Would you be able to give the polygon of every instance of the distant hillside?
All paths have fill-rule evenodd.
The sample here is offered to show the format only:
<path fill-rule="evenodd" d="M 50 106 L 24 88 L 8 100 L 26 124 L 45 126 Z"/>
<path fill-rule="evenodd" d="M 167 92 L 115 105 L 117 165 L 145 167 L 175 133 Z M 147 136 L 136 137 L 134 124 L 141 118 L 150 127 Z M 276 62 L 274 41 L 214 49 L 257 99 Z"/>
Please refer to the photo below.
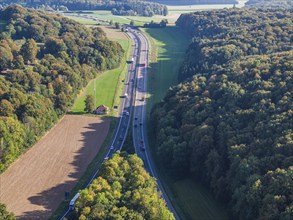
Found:
<path fill-rule="evenodd" d="M 154 2 L 167 5 L 193 5 L 214 4 L 238 4 L 238 0 L 145 0 L 149 2 Z"/>
<path fill-rule="evenodd" d="M 282 8 L 284 9 L 293 8 L 293 1 L 291 0 L 248 0 L 250 1 L 246 2 L 245 6 L 248 7 L 266 8 Z"/>
<path fill-rule="evenodd" d="M 43 9 L 51 9 L 64 11 L 69 10 L 112 10 L 112 13 L 116 15 L 124 15 L 133 16 L 137 15 L 146 16 L 150 17 L 154 15 L 167 15 L 168 11 L 167 7 L 161 4 L 151 2 L 147 2 L 139 0 L 115 0 L 111 1 L 105 0 L 70 0 L 72 1 L 64 0 L 41 0 L 43 1 L 35 0 L 0 0 L 0 6 L 10 5 L 11 4 L 17 4 L 21 5 L 25 7 Z"/>

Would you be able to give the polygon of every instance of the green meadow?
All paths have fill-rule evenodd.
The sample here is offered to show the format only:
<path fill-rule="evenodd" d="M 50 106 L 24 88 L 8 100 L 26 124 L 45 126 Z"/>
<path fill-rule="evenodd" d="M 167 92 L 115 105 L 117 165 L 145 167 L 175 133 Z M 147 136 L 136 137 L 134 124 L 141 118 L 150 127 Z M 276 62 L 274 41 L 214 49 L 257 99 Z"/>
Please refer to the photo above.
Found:
<path fill-rule="evenodd" d="M 84 110 L 85 104 L 84 102 L 86 95 L 93 95 L 96 99 L 95 101 L 97 106 L 101 105 L 105 105 L 110 108 L 110 115 L 114 115 L 117 113 L 113 111 L 113 105 L 119 105 L 120 101 L 119 97 L 123 92 L 124 84 L 121 82 L 124 78 L 127 72 L 127 66 L 126 62 L 131 46 L 129 40 L 121 39 L 118 41 L 126 52 L 125 56 L 121 64 L 118 68 L 101 73 L 97 78 L 93 79 L 79 95 L 75 101 L 70 113 L 77 114 L 84 114 L 85 112 Z M 94 93 L 94 87 L 96 87 L 96 93 Z"/>
<path fill-rule="evenodd" d="M 190 41 L 186 34 L 183 33 L 182 30 L 177 27 L 173 26 L 168 26 L 165 28 L 148 28 L 142 29 L 147 33 L 151 46 L 151 50 L 149 68 L 148 91 L 150 96 L 148 102 L 148 109 L 150 109 L 154 104 L 158 102 L 163 98 L 170 86 L 176 85 L 178 81 L 177 79 L 178 71 L 185 54 L 185 51 Z"/>

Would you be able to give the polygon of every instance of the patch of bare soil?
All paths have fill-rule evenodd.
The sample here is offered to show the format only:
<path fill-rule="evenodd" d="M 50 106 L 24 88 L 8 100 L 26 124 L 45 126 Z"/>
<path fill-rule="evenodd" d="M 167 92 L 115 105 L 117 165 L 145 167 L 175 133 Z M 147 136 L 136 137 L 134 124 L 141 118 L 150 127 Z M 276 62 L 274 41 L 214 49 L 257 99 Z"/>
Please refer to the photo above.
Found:
<path fill-rule="evenodd" d="M 99 150 L 108 133 L 110 122 L 96 117 L 92 117 L 67 115 L 34 146 L 7 169 L 0 177 L 0 202 L 6 204 L 9 211 L 14 212 L 18 219 L 48 219 L 64 198 L 64 194 L 72 189 L 84 172 Z"/>

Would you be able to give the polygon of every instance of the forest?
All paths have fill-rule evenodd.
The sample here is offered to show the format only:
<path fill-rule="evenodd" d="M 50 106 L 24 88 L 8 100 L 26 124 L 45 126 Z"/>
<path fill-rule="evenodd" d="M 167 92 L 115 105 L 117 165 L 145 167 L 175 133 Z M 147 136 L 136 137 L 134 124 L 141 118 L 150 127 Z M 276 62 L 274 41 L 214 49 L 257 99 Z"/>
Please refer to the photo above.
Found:
<path fill-rule="evenodd" d="M 291 9 L 293 8 L 293 4 L 292 0 L 248 0 L 245 4 L 246 7 L 266 8 L 276 8 Z"/>
<path fill-rule="evenodd" d="M 0 10 L 0 20 L 5 21 L 6 25 L 5 31 L 0 33 L 0 173 L 4 171 L 19 155 L 35 143 L 68 109 L 81 89 L 86 86 L 89 81 L 105 70 L 117 67 L 122 59 L 124 52 L 119 44 L 108 40 L 104 32 L 99 28 L 90 29 L 60 15 L 47 14 L 43 12 L 18 6 L 10 6 Z"/>
<path fill-rule="evenodd" d="M 133 16 L 138 15 L 150 17 L 154 15 L 162 15 L 166 16 L 168 14 L 168 10 L 166 6 L 158 3 L 141 1 L 142 0 L 111 0 L 113 1 L 103 0 L 99 1 L 95 0 L 41 0 L 43 1 L 37 0 L 0 0 L 0 5 L 4 6 L 12 4 L 19 4 L 25 7 L 35 8 L 42 9 L 49 9 L 51 8 L 55 10 L 111 10 L 114 15 L 124 15 Z"/>
<path fill-rule="evenodd" d="M 99 175 L 88 188 L 80 191 L 80 196 L 76 202 L 75 213 L 70 216 L 69 219 L 89 220 L 94 219 L 98 220 L 111 219 L 126 219 L 130 220 L 139 219 L 144 219 L 153 220 L 157 219 L 164 220 L 171 220 L 175 219 L 172 213 L 168 209 L 157 188 L 156 182 L 154 178 L 150 176 L 148 172 L 144 169 L 142 160 L 135 155 L 128 155 L 125 153 L 117 153 L 112 156 L 112 158 L 104 162 L 99 173 Z"/>
<path fill-rule="evenodd" d="M 171 88 L 162 101 L 153 108 L 151 118 L 156 138 L 156 154 L 169 174 L 177 178 L 190 177 L 208 185 L 218 200 L 228 204 L 231 219 L 292 219 L 293 215 L 293 114 L 292 92 L 293 88 L 293 54 L 292 13 L 284 10 L 268 10 L 226 9 L 217 11 L 199 12 L 181 15 L 176 24 L 193 36 L 193 40 L 186 52 L 185 60 L 180 68 L 179 75 L 180 84 Z"/>

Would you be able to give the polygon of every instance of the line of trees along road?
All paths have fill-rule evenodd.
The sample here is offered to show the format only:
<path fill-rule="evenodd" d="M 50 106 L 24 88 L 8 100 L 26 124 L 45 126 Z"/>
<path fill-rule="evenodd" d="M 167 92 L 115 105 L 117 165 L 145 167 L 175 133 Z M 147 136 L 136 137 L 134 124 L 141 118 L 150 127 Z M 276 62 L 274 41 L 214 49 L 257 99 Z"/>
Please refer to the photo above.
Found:
<path fill-rule="evenodd" d="M 210 186 L 217 199 L 229 204 L 231 219 L 293 219 L 293 119 L 292 114 L 293 104 L 292 100 L 293 82 L 293 48 L 292 12 L 283 10 L 259 10 L 231 9 L 225 10 L 192 13 L 183 15 L 178 19 L 177 24 L 191 34 L 194 38 L 187 51 L 185 59 L 179 72 L 180 84 L 170 89 L 163 100 L 152 111 L 151 116 L 156 136 L 156 154 L 171 175 L 178 177 L 192 177 Z"/>
<path fill-rule="evenodd" d="M 67 110 L 72 104 L 79 91 L 101 71 L 117 67 L 122 59 L 124 52 L 120 45 L 116 42 L 112 42 L 107 39 L 105 33 L 99 28 L 90 29 L 64 17 L 17 6 L 10 6 L 0 11 L 0 20 L 6 21 L 6 30 L 0 33 L 0 153 L 0 173 L 25 150 L 36 142 Z"/>

